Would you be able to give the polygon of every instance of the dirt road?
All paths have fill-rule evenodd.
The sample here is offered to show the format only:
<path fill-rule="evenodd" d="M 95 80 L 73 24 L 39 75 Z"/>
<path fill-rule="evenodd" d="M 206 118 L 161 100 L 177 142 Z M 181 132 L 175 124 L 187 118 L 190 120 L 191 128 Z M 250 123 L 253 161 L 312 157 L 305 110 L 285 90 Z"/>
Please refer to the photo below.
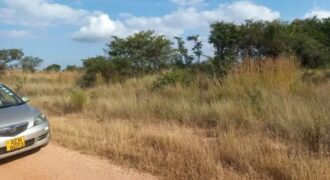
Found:
<path fill-rule="evenodd" d="M 157 178 L 150 175 L 137 172 L 133 170 L 110 164 L 108 160 L 103 160 L 93 156 L 84 155 L 74 151 L 52 144 L 51 144 L 46 147 L 38 151 L 34 151 L 12 158 L 0 162 L 0 176 L 1 180 L 13 179 L 18 180 L 91 180 L 145 180 L 152 180 Z"/>

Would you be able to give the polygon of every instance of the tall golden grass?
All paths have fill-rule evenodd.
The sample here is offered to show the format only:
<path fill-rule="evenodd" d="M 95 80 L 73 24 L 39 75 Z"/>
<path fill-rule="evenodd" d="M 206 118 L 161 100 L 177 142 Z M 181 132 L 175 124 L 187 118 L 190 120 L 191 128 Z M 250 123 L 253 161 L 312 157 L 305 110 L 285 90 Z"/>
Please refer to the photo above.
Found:
<path fill-rule="evenodd" d="M 19 72 L 10 72 L 2 81 L 20 93 L 31 97 L 33 105 L 40 107 L 50 116 L 54 140 L 64 146 L 108 158 L 114 162 L 152 173 L 166 179 L 330 179 L 330 160 L 329 156 L 330 138 L 330 79 L 327 73 L 319 73 L 313 76 L 313 80 L 306 80 L 304 71 L 300 69 L 294 58 L 282 58 L 257 61 L 248 60 L 237 66 L 222 82 L 197 74 L 193 83 L 189 87 L 178 84 L 155 91 L 152 87 L 153 82 L 157 79 L 157 75 L 134 79 L 130 79 L 123 83 L 107 84 L 99 80 L 96 87 L 84 90 L 78 90 L 79 96 L 73 98 L 72 93 L 81 74 L 77 72 L 69 72 L 53 73 L 41 72 L 30 74 Z M 80 98 L 85 99 L 83 106 L 79 106 Z"/>

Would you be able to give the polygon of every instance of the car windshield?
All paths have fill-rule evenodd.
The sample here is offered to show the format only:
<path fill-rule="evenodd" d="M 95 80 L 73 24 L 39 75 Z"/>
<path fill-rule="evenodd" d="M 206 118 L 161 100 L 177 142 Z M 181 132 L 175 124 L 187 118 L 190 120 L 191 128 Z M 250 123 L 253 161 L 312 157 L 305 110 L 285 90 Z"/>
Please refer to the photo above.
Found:
<path fill-rule="evenodd" d="M 0 84 L 0 108 L 4 108 L 12 106 L 15 106 L 20 105 L 25 103 L 15 94 L 8 88 L 5 86 Z"/>

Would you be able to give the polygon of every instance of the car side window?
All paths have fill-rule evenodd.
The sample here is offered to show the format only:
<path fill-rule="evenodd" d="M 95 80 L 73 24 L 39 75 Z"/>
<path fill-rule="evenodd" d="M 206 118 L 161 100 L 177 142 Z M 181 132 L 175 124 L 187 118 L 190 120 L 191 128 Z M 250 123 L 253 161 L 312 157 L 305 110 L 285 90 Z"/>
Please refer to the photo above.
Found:
<path fill-rule="evenodd" d="M 15 95 L 6 88 L 2 86 L 0 86 L 0 104 L 1 106 L 5 106 L 11 104 L 16 104 L 17 102 L 15 98 L 13 96 Z"/>

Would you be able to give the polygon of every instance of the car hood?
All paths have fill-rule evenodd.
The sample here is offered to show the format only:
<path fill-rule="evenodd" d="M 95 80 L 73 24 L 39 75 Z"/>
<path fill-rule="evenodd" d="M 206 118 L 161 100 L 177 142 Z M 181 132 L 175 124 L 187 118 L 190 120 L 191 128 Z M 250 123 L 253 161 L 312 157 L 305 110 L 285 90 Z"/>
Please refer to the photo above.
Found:
<path fill-rule="evenodd" d="M 15 124 L 23 123 L 26 122 L 33 123 L 34 119 L 34 117 L 40 114 L 40 111 L 32 107 L 31 107 L 27 104 L 22 104 L 22 105 L 5 108 L 0 109 L 0 127 L 3 127 Z"/>

